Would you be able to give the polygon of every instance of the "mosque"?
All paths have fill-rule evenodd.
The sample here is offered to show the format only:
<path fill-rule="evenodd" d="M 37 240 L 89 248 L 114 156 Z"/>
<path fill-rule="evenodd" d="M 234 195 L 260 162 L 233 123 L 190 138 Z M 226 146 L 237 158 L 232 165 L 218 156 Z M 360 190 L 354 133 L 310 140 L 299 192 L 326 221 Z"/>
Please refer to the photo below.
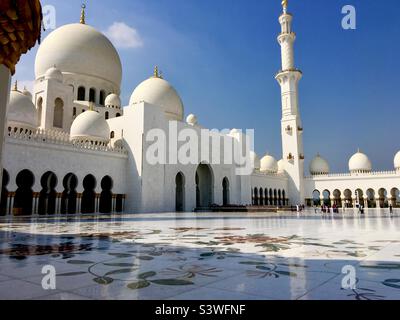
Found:
<path fill-rule="evenodd" d="M 248 175 L 238 175 L 237 170 L 241 165 L 224 162 L 221 155 L 217 162 L 199 157 L 196 163 L 149 163 L 147 155 L 153 146 L 146 137 L 156 128 L 168 133 L 173 123 L 179 135 L 189 129 L 200 134 L 203 128 L 194 114 L 185 117 L 184 104 L 175 88 L 155 69 L 153 75 L 139 84 L 133 92 L 128 106 L 121 106 L 122 65 L 117 51 L 107 37 L 86 23 L 84 8 L 79 23 L 69 24 L 58 28 L 45 38 L 38 50 L 35 63 L 35 84 L 32 92 L 19 88 L 17 83 L 10 94 L 3 157 L 3 172 L 0 214 L 5 216 L 71 214 L 82 213 L 144 213 L 206 210 L 217 206 L 234 208 L 239 206 L 264 209 L 276 209 L 298 204 L 313 205 L 336 205 L 340 207 L 354 207 L 361 204 L 368 208 L 383 208 L 391 205 L 400 207 L 400 152 L 394 157 L 394 170 L 389 172 L 374 171 L 368 156 L 359 151 L 349 159 L 349 173 L 332 174 L 327 161 L 319 154 L 313 159 L 308 172 L 304 170 L 303 130 L 298 99 L 298 86 L 303 73 L 295 67 L 294 54 L 295 34 L 292 30 L 292 15 L 287 10 L 287 1 L 283 1 L 283 11 L 279 18 L 281 32 L 278 37 L 282 59 L 281 70 L 274 76 L 281 87 L 282 107 L 281 136 L 282 140 L 282 158 L 278 161 L 270 154 L 260 158 L 250 149 L 252 169 Z M 211 139 L 223 140 L 233 144 L 242 142 L 245 138 L 240 131 L 234 129 L 228 133 L 211 133 L 201 136 L 201 143 L 209 145 Z M 165 143 L 183 146 L 185 142 L 166 133 Z M 169 148 L 165 157 L 177 156 Z"/>

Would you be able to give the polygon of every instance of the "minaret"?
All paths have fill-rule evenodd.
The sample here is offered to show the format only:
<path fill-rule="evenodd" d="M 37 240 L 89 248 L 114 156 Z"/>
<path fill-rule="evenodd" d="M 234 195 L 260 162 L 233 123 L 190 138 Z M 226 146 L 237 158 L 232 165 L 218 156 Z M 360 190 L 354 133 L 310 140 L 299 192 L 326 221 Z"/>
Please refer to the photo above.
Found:
<path fill-rule="evenodd" d="M 293 16 L 287 12 L 288 0 L 282 0 L 283 12 L 279 19 L 281 26 L 281 32 L 278 37 L 278 41 L 281 47 L 282 68 L 275 77 L 281 86 L 282 106 L 282 142 L 283 158 L 285 170 L 289 177 L 289 197 L 292 205 L 300 204 L 304 204 L 304 158 L 302 136 L 303 130 L 300 116 L 298 98 L 298 85 L 299 81 L 302 77 L 302 72 L 295 68 L 294 57 L 294 44 L 296 36 L 291 27 Z"/>

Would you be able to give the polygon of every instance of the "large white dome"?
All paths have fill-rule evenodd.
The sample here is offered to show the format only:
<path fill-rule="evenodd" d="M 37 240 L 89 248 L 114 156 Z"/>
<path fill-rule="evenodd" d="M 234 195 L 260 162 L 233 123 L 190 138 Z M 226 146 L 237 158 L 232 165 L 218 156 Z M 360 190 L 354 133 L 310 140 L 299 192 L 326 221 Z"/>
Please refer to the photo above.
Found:
<path fill-rule="evenodd" d="M 161 107 L 164 112 L 169 120 L 183 121 L 184 108 L 183 104 L 176 90 L 165 80 L 159 77 L 152 77 L 139 84 L 136 88 L 132 94 L 130 100 L 130 106 L 141 102 L 145 102 Z"/>
<path fill-rule="evenodd" d="M 394 161 L 394 165 L 395 169 L 400 170 L 400 150 L 395 156 Z"/>
<path fill-rule="evenodd" d="M 38 50 L 35 63 L 35 74 L 37 79 L 43 77 L 49 69 L 55 66 L 64 73 L 70 73 L 90 76 L 110 81 L 119 88 L 121 83 L 122 75 L 122 68 L 119 56 L 115 48 L 106 36 L 89 25 L 77 23 L 63 26 L 50 33 L 43 41 Z"/>
<path fill-rule="evenodd" d="M 107 122 L 102 115 L 97 112 L 90 110 L 88 110 L 77 117 L 72 124 L 70 134 L 71 140 L 76 141 L 87 141 L 102 142 L 104 143 L 110 141 L 110 128 Z"/>
<path fill-rule="evenodd" d="M 329 174 L 330 170 L 330 168 L 328 162 L 323 158 L 319 155 L 317 155 L 312 161 L 310 164 L 310 174 L 313 175 L 320 175 Z"/>
<path fill-rule="evenodd" d="M 262 158 L 261 161 L 261 172 L 273 173 L 277 173 L 278 171 L 278 164 L 275 158 L 267 154 L 267 155 Z"/>
<path fill-rule="evenodd" d="M 372 170 L 372 165 L 370 160 L 369 160 L 368 156 L 363 153 L 359 151 L 351 157 L 349 161 L 349 171 L 352 173 L 360 173 L 371 172 Z"/>
<path fill-rule="evenodd" d="M 10 98 L 8 107 L 7 112 L 7 119 L 10 123 L 14 122 L 15 124 L 29 127 L 33 128 L 37 127 L 37 116 L 36 109 L 33 103 L 29 97 L 21 92 L 16 90 L 12 90 L 10 94 Z"/>

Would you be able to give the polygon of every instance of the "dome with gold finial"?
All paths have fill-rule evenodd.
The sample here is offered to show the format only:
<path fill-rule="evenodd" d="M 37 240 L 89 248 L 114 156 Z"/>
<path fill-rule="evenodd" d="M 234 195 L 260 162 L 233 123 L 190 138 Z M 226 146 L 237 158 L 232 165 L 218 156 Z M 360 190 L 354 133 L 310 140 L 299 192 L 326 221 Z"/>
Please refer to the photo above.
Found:
<path fill-rule="evenodd" d="M 35 63 L 35 73 L 36 79 L 40 79 L 46 76 L 46 72 L 55 66 L 64 74 L 90 77 L 110 82 L 115 92 L 119 94 L 122 76 L 122 64 L 118 52 L 110 41 L 105 35 L 94 28 L 86 24 L 84 8 L 82 8 L 81 23 L 75 23 L 62 26 L 52 32 L 44 39 L 37 52 Z"/>
<path fill-rule="evenodd" d="M 174 87 L 167 81 L 163 79 L 157 66 L 155 68 L 153 76 L 139 84 L 133 92 L 130 99 L 129 105 L 131 106 L 138 103 L 145 102 L 160 107 L 164 112 L 166 116 L 169 120 L 183 121 L 184 107 L 181 99 Z"/>
<path fill-rule="evenodd" d="M 330 173 L 330 167 L 327 161 L 318 154 L 317 155 L 311 162 L 310 165 L 310 174 L 313 175 L 325 175 Z"/>
<path fill-rule="evenodd" d="M 36 109 L 30 97 L 22 92 L 18 90 L 18 86 L 16 82 L 14 87 L 10 94 L 10 98 L 7 110 L 7 120 L 9 125 L 14 125 L 19 127 L 32 129 L 37 127 L 37 114 Z"/>
<path fill-rule="evenodd" d="M 272 156 L 268 154 L 266 154 L 261 160 L 261 169 L 260 167 L 261 172 L 270 173 L 274 173 L 275 175 L 278 171 L 278 164 L 275 158 Z"/>
<path fill-rule="evenodd" d="M 358 152 L 351 157 L 349 161 L 349 171 L 352 173 L 367 173 L 372 171 L 372 164 L 367 155 L 366 155 L 359 150 L 358 151 Z"/>

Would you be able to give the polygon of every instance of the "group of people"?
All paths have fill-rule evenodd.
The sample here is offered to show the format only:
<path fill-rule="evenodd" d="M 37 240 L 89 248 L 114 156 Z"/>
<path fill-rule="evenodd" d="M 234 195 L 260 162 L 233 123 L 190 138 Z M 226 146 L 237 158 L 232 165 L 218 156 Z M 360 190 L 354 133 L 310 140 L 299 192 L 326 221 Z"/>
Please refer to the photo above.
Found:
<path fill-rule="evenodd" d="M 321 213 L 339 213 L 339 208 L 335 203 L 332 207 L 328 205 L 322 205 L 320 209 L 321 211 Z M 314 209 L 315 213 L 318 213 L 317 207 L 315 205 Z"/>
<path fill-rule="evenodd" d="M 299 204 L 295 206 L 291 206 L 291 211 L 293 212 L 297 212 L 299 213 L 305 210 L 305 205 L 299 205 Z"/>
<path fill-rule="evenodd" d="M 328 205 L 321 205 L 320 210 L 321 213 L 339 213 L 339 208 L 335 203 L 332 207 Z M 365 208 L 364 206 L 360 204 L 361 205 L 357 205 L 358 211 L 360 214 L 364 214 L 365 212 Z M 391 203 L 389 206 L 389 210 L 390 214 L 393 214 L 394 213 L 393 206 Z M 314 211 L 317 215 L 318 211 L 318 207 L 316 206 L 314 206 Z M 343 210 L 343 214 L 344 213 L 346 209 L 344 206 Z"/>

